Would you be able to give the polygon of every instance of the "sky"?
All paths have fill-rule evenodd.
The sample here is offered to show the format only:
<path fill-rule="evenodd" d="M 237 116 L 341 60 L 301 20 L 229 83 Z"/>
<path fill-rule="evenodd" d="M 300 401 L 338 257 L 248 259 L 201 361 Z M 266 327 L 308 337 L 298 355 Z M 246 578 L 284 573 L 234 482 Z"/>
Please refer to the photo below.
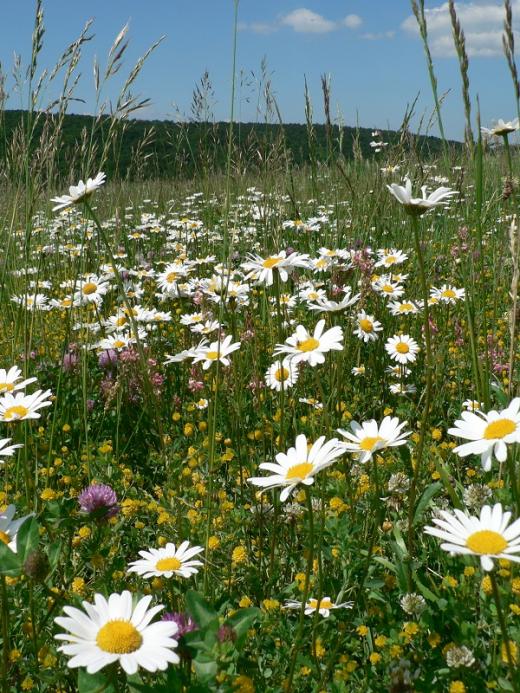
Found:
<path fill-rule="evenodd" d="M 261 68 L 263 60 L 284 122 L 304 122 L 304 86 L 306 78 L 313 105 L 315 122 L 324 122 L 320 76 L 330 75 L 332 116 L 342 124 L 374 128 L 399 128 L 408 105 L 418 96 L 412 129 L 425 129 L 432 116 L 433 101 L 423 49 L 408 0 L 240 0 L 238 6 L 236 120 L 248 121 L 264 120 L 264 114 L 257 109 L 262 91 Z M 38 73 L 46 68 L 51 70 L 65 47 L 78 36 L 86 21 L 93 18 L 91 41 L 86 44 L 78 70 L 82 74 L 75 95 L 82 100 L 70 104 L 70 112 L 94 114 L 93 62 L 95 56 L 103 69 L 111 46 L 122 27 L 129 21 L 129 43 L 123 68 L 105 87 L 103 99 L 115 101 L 122 82 L 140 56 L 161 36 L 165 38 L 146 62 L 132 91 L 151 102 L 138 116 L 149 119 L 188 119 L 193 90 L 207 69 L 213 90 L 212 108 L 216 121 L 230 118 L 234 8 L 234 0 L 90 0 L 83 2 L 67 0 L 43 0 L 45 32 Z M 514 91 L 501 45 L 504 3 L 494 0 L 470 0 L 456 3 L 470 58 L 471 98 L 479 97 L 482 125 L 490 125 L 499 118 L 512 119 L 516 114 Z M 460 75 L 452 41 L 447 1 L 426 0 L 428 27 L 439 91 L 443 98 L 443 117 L 447 136 L 463 140 L 464 122 Z M 0 63 L 7 76 L 8 108 L 25 107 L 28 93 L 18 93 L 11 75 L 14 53 L 20 55 L 25 68 L 30 61 L 35 2 L 31 0 L 1 0 L 0 5 Z M 45 106 L 59 91 L 59 79 L 46 92 L 40 105 Z M 515 29 L 520 27 L 520 0 L 512 0 Z M 430 134 L 438 134 L 437 125 L 433 122 Z"/>

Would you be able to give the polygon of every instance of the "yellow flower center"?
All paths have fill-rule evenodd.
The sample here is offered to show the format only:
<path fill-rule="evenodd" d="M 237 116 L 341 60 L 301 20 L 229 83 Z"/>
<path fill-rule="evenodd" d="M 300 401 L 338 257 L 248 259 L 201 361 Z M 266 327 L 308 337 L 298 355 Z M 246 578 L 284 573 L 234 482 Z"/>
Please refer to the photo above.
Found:
<path fill-rule="evenodd" d="M 120 316 L 116 321 L 116 325 L 120 327 L 121 326 L 125 325 L 127 322 L 127 318 L 124 316 Z"/>
<path fill-rule="evenodd" d="M 326 609 L 330 609 L 333 605 L 329 598 L 325 598 L 318 601 L 318 600 L 312 598 L 308 600 L 308 607 L 314 609 L 319 609 L 323 608 Z"/>
<path fill-rule="evenodd" d="M 402 312 L 406 312 L 412 310 L 413 310 L 413 305 L 410 303 L 404 303 L 399 306 L 399 311 Z"/>
<path fill-rule="evenodd" d="M 373 330 L 373 322 L 367 319 L 360 319 L 359 324 L 360 328 L 365 332 L 372 332 Z"/>
<path fill-rule="evenodd" d="M 15 405 L 10 407 L 5 411 L 4 415 L 4 419 L 8 421 L 14 419 L 20 419 L 25 417 L 29 412 L 27 408 L 21 405 Z"/>
<path fill-rule="evenodd" d="M 125 346 L 125 342 L 121 340 L 115 340 L 113 344 L 114 348 L 122 348 Z"/>
<path fill-rule="evenodd" d="M 4 543 L 5 544 L 9 544 L 11 540 L 11 537 L 5 532 L 0 530 L 0 541 Z"/>
<path fill-rule="evenodd" d="M 14 390 L 14 384 L 12 383 L 0 383 L 0 392 L 10 392 Z"/>
<path fill-rule="evenodd" d="M 401 354 L 405 354 L 409 352 L 410 350 L 409 346 L 407 343 L 403 342 L 398 342 L 395 347 L 397 352 Z"/>
<path fill-rule="evenodd" d="M 169 283 L 173 283 L 177 278 L 178 277 L 177 273 L 173 272 L 169 272 L 166 277 L 166 281 Z"/>
<path fill-rule="evenodd" d="M 313 464 L 309 462 L 303 462 L 289 468 L 286 473 L 286 480 L 295 480 L 299 479 L 301 480 L 305 479 L 314 468 Z"/>
<path fill-rule="evenodd" d="M 83 294 L 88 295 L 90 295 L 96 292 L 97 288 L 98 288 L 96 283 L 91 282 L 87 282 L 87 283 L 83 285 L 82 290 Z"/>
<path fill-rule="evenodd" d="M 274 267 L 281 262 L 281 258 L 279 257 L 269 257 L 263 261 L 262 266 L 265 268 L 270 269 Z"/>
<path fill-rule="evenodd" d="M 65 298 L 61 300 L 61 306 L 66 307 L 70 307 L 72 303 L 71 299 L 69 298 Z"/>
<path fill-rule="evenodd" d="M 392 285 L 386 284 L 382 286 L 382 291 L 387 293 L 391 293 L 394 291 L 394 287 Z"/>
<path fill-rule="evenodd" d="M 375 437 L 366 437 L 361 440 L 359 444 L 360 450 L 367 451 L 372 451 L 379 441 L 380 442 L 384 440 L 380 435 Z"/>
<path fill-rule="evenodd" d="M 175 557 L 167 557 L 169 558 L 164 558 L 157 561 L 156 566 L 156 570 L 163 571 L 174 571 L 179 570 L 182 566 L 181 561 Z"/>
<path fill-rule="evenodd" d="M 388 265 L 392 264 L 396 262 L 396 257 L 392 255 L 390 255 L 385 257 L 385 264 Z"/>
<path fill-rule="evenodd" d="M 142 643 L 142 637 L 133 624 L 125 620 L 113 620 L 106 623 L 99 631 L 96 638 L 96 642 L 99 648 L 105 652 L 113 654 L 126 654 L 134 652 L 140 648 Z"/>
<path fill-rule="evenodd" d="M 514 421 L 504 418 L 493 421 L 486 426 L 483 436 L 483 438 L 488 440 L 497 439 L 501 439 L 517 430 L 517 425 Z"/>
<path fill-rule="evenodd" d="M 501 553 L 508 545 L 508 543 L 500 533 L 490 530 L 480 530 L 470 535 L 466 541 L 466 546 L 475 553 L 483 555 L 495 555 Z"/>
<path fill-rule="evenodd" d="M 283 382 L 288 378 L 290 374 L 288 370 L 284 366 L 276 371 L 274 375 L 275 379 L 279 382 Z"/>
<path fill-rule="evenodd" d="M 297 349 L 302 352 L 309 352 L 315 350 L 319 345 L 319 341 L 312 337 L 311 337 L 301 342 L 298 342 Z"/>
<path fill-rule="evenodd" d="M 208 351 L 206 355 L 206 358 L 210 360 L 214 360 L 218 359 L 219 355 L 217 351 Z"/>
<path fill-rule="evenodd" d="M 445 298 L 456 298 L 456 293 L 451 289 L 447 289 L 443 291 L 442 290 L 441 296 Z"/>

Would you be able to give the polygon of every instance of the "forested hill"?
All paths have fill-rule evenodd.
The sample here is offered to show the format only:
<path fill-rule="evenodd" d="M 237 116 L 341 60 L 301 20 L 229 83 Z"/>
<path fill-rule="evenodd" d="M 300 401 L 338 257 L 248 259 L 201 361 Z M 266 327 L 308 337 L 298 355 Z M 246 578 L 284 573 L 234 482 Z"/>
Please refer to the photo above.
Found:
<path fill-rule="evenodd" d="M 222 169 L 227 158 L 229 139 L 229 124 L 222 122 L 211 123 L 201 122 L 178 123 L 171 121 L 138 120 L 116 121 L 107 116 L 96 119 L 91 116 L 67 114 L 61 119 L 54 115 L 38 114 L 30 146 L 36 151 L 46 139 L 55 149 L 55 171 L 65 176 L 70 175 L 71 171 L 82 171 L 86 159 L 92 164 L 92 171 L 101 164 L 108 175 L 125 178 L 184 177 Z M 236 123 L 233 128 L 232 156 L 234 165 L 248 170 L 274 164 L 299 166 L 327 161 L 330 157 L 387 158 L 387 154 L 397 147 L 408 152 L 413 149 L 423 158 L 439 154 L 442 144 L 439 138 L 413 135 L 408 132 L 381 131 L 376 137 L 369 128 L 336 127 L 316 124 L 310 129 L 304 124 Z M 24 141 L 27 115 L 24 111 L 7 110 L 0 113 L 0 161 L 9 169 L 9 160 L 15 156 L 17 144 Z M 388 143 L 379 153 L 371 143 L 376 141 Z"/>

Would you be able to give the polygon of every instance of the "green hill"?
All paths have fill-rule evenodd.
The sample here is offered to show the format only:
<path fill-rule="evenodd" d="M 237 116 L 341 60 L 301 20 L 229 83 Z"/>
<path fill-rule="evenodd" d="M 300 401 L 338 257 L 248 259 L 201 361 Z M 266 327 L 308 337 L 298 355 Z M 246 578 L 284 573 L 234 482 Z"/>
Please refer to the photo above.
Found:
<path fill-rule="evenodd" d="M 116 121 L 107 116 L 99 117 L 67 114 L 61 119 L 58 115 L 37 113 L 30 145 L 31 156 L 46 161 L 48 170 L 66 178 L 103 168 L 110 177 L 133 178 L 156 178 L 187 177 L 222 170 L 227 159 L 229 139 L 229 124 L 222 122 L 211 123 L 203 122 L 176 123 L 171 121 L 143 120 Z M 414 150 L 423 158 L 440 154 L 442 143 L 438 138 L 383 130 L 379 138 L 388 143 L 383 153 L 376 154 L 370 144 L 374 139 L 371 129 L 333 126 L 314 124 L 311 131 L 305 124 L 236 123 L 233 128 L 232 156 L 234 166 L 240 170 L 254 170 L 277 161 L 282 165 L 303 166 L 310 163 L 325 162 L 331 158 L 398 158 L 397 147 L 400 152 Z M 16 174 L 16 160 L 29 138 L 25 134 L 27 113 L 19 110 L 7 110 L 0 113 L 0 165 L 6 171 Z M 459 148 L 461 143 L 451 143 Z"/>

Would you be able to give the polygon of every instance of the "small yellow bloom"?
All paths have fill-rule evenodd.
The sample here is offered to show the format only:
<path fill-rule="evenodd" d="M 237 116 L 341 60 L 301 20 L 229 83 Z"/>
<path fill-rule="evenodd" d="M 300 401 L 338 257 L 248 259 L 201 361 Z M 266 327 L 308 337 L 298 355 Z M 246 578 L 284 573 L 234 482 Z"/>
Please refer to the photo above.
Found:
<path fill-rule="evenodd" d="M 463 682 L 459 680 L 455 680 L 457 681 L 454 681 L 450 684 L 449 693 L 466 693 L 466 688 Z"/>
<path fill-rule="evenodd" d="M 484 592 L 486 595 L 490 595 L 492 592 L 492 588 L 491 581 L 490 577 L 486 575 L 482 579 L 481 584 L 481 588 Z"/>
<path fill-rule="evenodd" d="M 232 561 L 237 564 L 241 564 L 247 561 L 247 552 L 244 546 L 236 546 L 232 553 Z"/>
<path fill-rule="evenodd" d="M 85 581 L 82 577 L 77 577 L 72 580 L 71 588 L 74 593 L 79 595 L 83 595 L 85 591 Z"/>
<path fill-rule="evenodd" d="M 274 611 L 279 609 L 280 608 L 280 604 L 278 600 L 274 599 L 265 599 L 262 603 L 263 608 L 267 611 Z"/>

